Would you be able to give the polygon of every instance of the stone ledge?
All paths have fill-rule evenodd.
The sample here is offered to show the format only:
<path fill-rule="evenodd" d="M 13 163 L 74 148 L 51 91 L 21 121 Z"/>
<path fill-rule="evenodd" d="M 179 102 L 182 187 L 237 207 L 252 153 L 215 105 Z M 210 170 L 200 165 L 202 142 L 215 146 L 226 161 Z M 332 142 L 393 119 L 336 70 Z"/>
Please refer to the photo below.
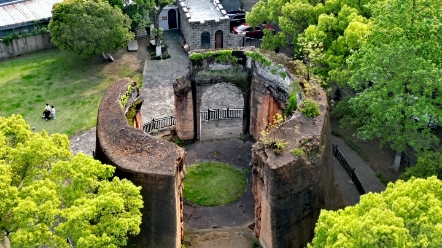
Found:
<path fill-rule="evenodd" d="M 183 149 L 170 142 L 157 139 L 148 135 L 142 130 L 130 127 L 127 121 L 119 102 L 120 96 L 125 93 L 127 86 L 133 81 L 128 78 L 124 78 L 116 81 L 106 92 L 103 97 L 98 110 L 97 129 L 96 134 L 97 138 L 96 151 L 96 158 L 106 163 L 117 166 L 120 170 L 131 172 L 165 175 L 175 175 L 176 171 L 177 162 L 186 155 Z"/>

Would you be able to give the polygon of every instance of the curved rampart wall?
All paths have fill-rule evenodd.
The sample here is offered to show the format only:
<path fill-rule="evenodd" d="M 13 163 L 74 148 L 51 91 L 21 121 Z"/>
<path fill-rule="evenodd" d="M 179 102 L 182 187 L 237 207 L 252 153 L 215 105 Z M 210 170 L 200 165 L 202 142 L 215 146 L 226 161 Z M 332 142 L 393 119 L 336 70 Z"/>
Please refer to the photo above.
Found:
<path fill-rule="evenodd" d="M 138 247 L 181 247 L 181 241 L 183 230 L 182 182 L 184 175 L 184 159 L 185 153 L 183 149 L 170 142 L 154 138 L 144 133 L 143 130 L 130 127 L 126 119 L 124 111 L 119 102 L 120 96 L 125 94 L 132 80 L 125 78 L 117 81 L 106 91 L 99 106 L 97 123 L 95 156 L 98 160 L 116 167 L 116 176 L 129 179 L 135 184 L 142 187 L 141 192 L 144 203 L 142 211 L 142 221 L 140 234 L 130 238 L 129 243 L 134 244 Z M 129 101 L 137 98 L 130 96 Z"/>

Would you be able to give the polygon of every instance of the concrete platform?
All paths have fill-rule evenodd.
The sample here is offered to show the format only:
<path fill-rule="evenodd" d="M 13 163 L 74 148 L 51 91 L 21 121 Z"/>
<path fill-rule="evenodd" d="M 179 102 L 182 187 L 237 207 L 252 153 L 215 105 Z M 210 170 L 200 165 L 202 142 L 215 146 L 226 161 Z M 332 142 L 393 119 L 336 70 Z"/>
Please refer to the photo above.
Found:
<path fill-rule="evenodd" d="M 128 50 L 129 52 L 133 52 L 138 51 L 139 48 L 137 40 L 132 40 L 134 41 L 130 41 L 128 44 Z"/>

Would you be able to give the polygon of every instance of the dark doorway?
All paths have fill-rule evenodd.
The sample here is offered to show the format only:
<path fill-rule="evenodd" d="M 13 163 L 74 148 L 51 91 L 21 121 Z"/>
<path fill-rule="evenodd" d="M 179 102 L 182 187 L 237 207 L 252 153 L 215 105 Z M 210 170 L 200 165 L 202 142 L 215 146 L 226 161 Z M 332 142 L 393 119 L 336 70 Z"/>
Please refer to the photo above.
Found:
<path fill-rule="evenodd" d="M 175 29 L 177 28 L 177 24 L 176 11 L 175 9 L 170 9 L 168 12 L 168 23 L 169 29 Z"/>
<path fill-rule="evenodd" d="M 223 31 L 219 30 L 217 32 L 216 30 L 215 37 L 215 48 L 223 48 Z"/>

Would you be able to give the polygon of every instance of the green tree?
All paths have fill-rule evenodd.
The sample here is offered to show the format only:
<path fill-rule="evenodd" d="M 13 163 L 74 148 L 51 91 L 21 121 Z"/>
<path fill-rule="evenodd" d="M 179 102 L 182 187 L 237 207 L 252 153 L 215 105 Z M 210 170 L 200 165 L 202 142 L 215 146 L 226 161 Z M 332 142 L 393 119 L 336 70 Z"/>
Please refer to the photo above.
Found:
<path fill-rule="evenodd" d="M 440 46 L 442 39 L 440 28 L 442 24 L 442 7 L 437 0 L 407 0 L 403 1 L 388 0 L 378 2 L 372 6 L 373 15 L 371 19 L 372 25 L 372 32 L 365 45 L 347 60 L 351 76 L 349 83 L 351 87 L 361 92 L 349 101 L 353 114 L 344 118 L 341 123 L 349 123 L 358 126 L 357 135 L 364 139 L 380 138 L 382 145 L 387 143 L 399 154 L 404 150 L 407 145 L 418 151 L 429 147 L 431 143 L 439 141 L 430 128 L 435 124 L 440 124 L 442 115 L 442 69 L 441 65 L 442 57 Z M 400 154 L 395 158 L 394 168 L 398 170 L 400 161 Z"/>
<path fill-rule="evenodd" d="M 418 158 L 416 166 L 408 167 L 406 170 L 401 176 L 401 179 L 408 180 L 412 177 L 422 178 L 426 178 L 431 176 L 435 176 L 441 180 L 442 178 L 442 153 L 439 151 L 426 151 L 418 154 Z"/>
<path fill-rule="evenodd" d="M 371 193 L 361 196 L 360 204 L 337 211 L 330 211 L 322 210 L 315 229 L 315 235 L 309 247 L 422 247 L 435 248 L 442 247 L 442 182 L 435 177 L 431 177 L 427 179 L 418 179 L 414 178 L 406 182 L 400 180 L 395 183 L 390 183 L 385 191 L 381 193 Z"/>
<path fill-rule="evenodd" d="M 133 39 L 134 35 L 130 31 L 131 20 L 125 15 L 121 11 L 118 7 L 113 7 L 107 2 L 100 0 L 65 0 L 59 3 L 56 3 L 53 7 L 51 20 L 49 24 L 49 28 L 51 35 L 51 41 L 61 49 L 74 52 L 83 56 L 88 56 L 112 51 L 120 49 L 127 45 L 129 41 Z"/>
<path fill-rule="evenodd" d="M 152 23 L 153 23 L 154 27 L 153 34 L 154 32 L 155 38 L 156 52 L 156 56 L 161 56 L 162 52 L 161 51 L 161 40 L 162 30 L 159 26 L 159 16 L 161 12 L 165 6 L 174 4 L 177 0 L 135 0 L 133 1 L 143 9 L 147 10 L 149 14 L 149 18 Z"/>
<path fill-rule="evenodd" d="M 8 236 L 12 247 L 68 247 L 67 238 L 79 247 L 117 247 L 126 245 L 127 236 L 136 234 L 140 232 L 141 216 L 140 209 L 143 204 L 140 193 L 140 187 L 136 187 L 129 181 L 125 179 L 121 180 L 113 176 L 114 166 L 104 165 L 85 154 L 72 155 L 67 136 L 59 134 L 49 135 L 44 131 L 40 133 L 33 133 L 20 115 L 14 115 L 8 118 L 0 117 L 0 220 L 1 240 Z"/>

